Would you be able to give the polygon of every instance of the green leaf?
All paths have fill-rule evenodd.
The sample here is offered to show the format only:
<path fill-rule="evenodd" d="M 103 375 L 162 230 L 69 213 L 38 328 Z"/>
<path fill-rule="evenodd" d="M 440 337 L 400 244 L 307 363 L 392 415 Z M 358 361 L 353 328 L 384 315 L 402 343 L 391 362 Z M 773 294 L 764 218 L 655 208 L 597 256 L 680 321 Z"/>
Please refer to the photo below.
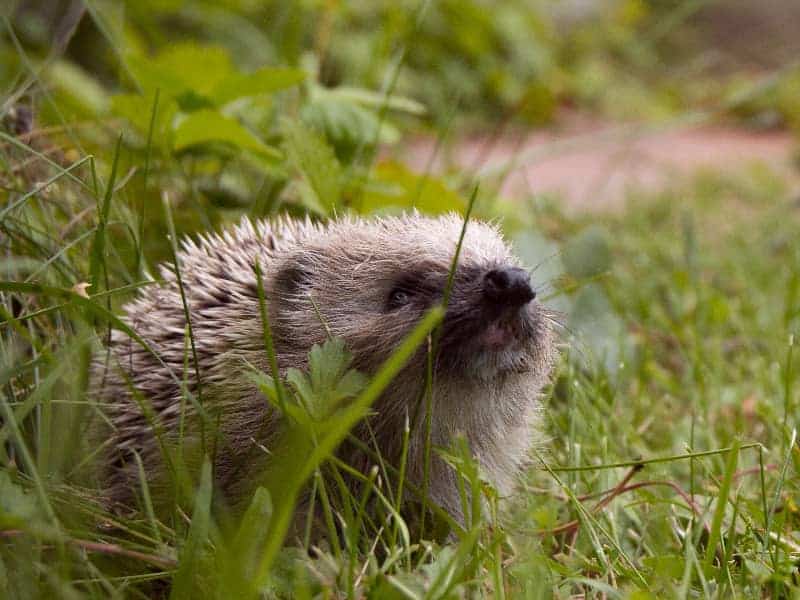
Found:
<path fill-rule="evenodd" d="M 331 148 L 320 135 L 300 122 L 284 120 L 283 125 L 286 152 L 289 160 L 302 175 L 322 210 L 326 213 L 330 213 L 338 204 L 341 198 L 342 186 L 342 168 Z"/>
<path fill-rule="evenodd" d="M 607 231 L 601 225 L 592 225 L 580 232 L 569 241 L 564 248 L 562 259 L 568 273 L 578 279 L 588 279 L 605 273 L 611 268 L 612 256 Z"/>
<path fill-rule="evenodd" d="M 277 389 L 274 378 L 270 375 L 260 372 L 254 372 L 250 374 L 252 380 L 267 400 L 279 413 L 283 414 L 292 421 L 302 426 L 307 427 L 311 426 L 311 421 L 308 411 L 305 406 L 294 402 L 282 402 Z M 287 381 L 300 383 L 304 381 L 304 376 L 302 372 L 296 369 L 288 369 L 286 377 Z"/>
<path fill-rule="evenodd" d="M 651 570 L 655 576 L 667 579 L 679 579 L 685 570 L 685 560 L 684 556 L 677 554 L 662 554 L 664 555 L 649 556 L 642 559 L 643 565 Z"/>
<path fill-rule="evenodd" d="M 242 150 L 249 151 L 261 156 L 277 160 L 281 158 L 280 153 L 275 149 L 265 144 L 235 120 L 227 117 L 213 110 L 200 110 L 185 117 L 175 129 L 173 145 L 175 151 L 179 152 L 193 146 L 214 142 L 220 142 L 230 144 Z"/>
<path fill-rule="evenodd" d="M 31 524 L 33 520 L 40 516 L 41 512 L 36 499 L 13 482 L 7 472 L 0 470 L 0 529 L 16 529 Z"/>
<path fill-rule="evenodd" d="M 233 73 L 217 84 L 211 96 L 219 104 L 225 104 L 238 98 L 271 93 L 292 87 L 302 82 L 306 75 L 304 70 L 288 68 L 265 67 L 252 73 Z"/>
<path fill-rule="evenodd" d="M 589 283 L 580 289 L 576 294 L 569 317 L 570 330 L 574 332 L 578 344 L 582 349 L 586 359 L 597 365 L 603 365 L 608 373 L 612 375 L 616 373 L 621 358 L 628 348 L 625 326 L 621 319 L 616 315 L 610 302 L 602 287 L 594 283 Z"/>
<path fill-rule="evenodd" d="M 149 131 L 154 103 L 154 92 L 145 95 L 133 94 L 122 94 L 113 96 L 111 100 L 111 113 L 124 118 L 129 121 L 144 142 Z M 152 139 L 155 144 L 163 148 L 167 147 L 172 134 L 171 124 L 178 111 L 177 101 L 168 97 L 160 96 L 153 128 Z"/>
<path fill-rule="evenodd" d="M 562 277 L 564 269 L 561 258 L 558 245 L 544 236 L 533 228 L 525 228 L 516 233 L 512 239 L 512 244 L 515 254 L 522 260 L 526 267 L 532 270 L 532 277 L 535 282 L 552 282 Z"/>
<path fill-rule="evenodd" d="M 287 431 L 282 441 L 276 443 L 276 453 L 291 451 L 292 460 L 275 461 L 264 475 L 263 484 L 272 494 L 274 511 L 270 526 L 270 534 L 259 557 L 259 566 L 254 580 L 257 585 L 264 585 L 279 550 L 282 546 L 295 508 L 295 502 L 301 486 L 322 461 L 326 460 L 354 426 L 366 415 L 370 407 L 391 382 L 430 333 L 441 322 L 445 310 L 440 306 L 434 306 L 423 318 L 389 358 L 382 365 L 356 399 L 346 407 L 333 419 L 315 444 L 311 444 L 305 432 L 292 427 Z M 306 454 L 297 453 L 306 448 Z"/>
<path fill-rule="evenodd" d="M 253 574 L 257 564 L 257 559 L 270 531 L 269 524 L 272 518 L 273 508 L 269 491 L 262 487 L 258 487 L 225 552 L 218 553 L 217 558 L 222 567 L 219 577 L 220 590 L 224 591 L 225 597 L 238 598 L 257 598 L 261 596 L 253 585 Z"/>
<path fill-rule="evenodd" d="M 416 115 L 424 115 L 426 110 L 424 105 L 412 99 L 398 96 L 391 96 L 387 97 L 385 94 L 362 88 L 344 86 L 340 86 L 330 90 L 324 91 L 333 98 L 363 105 L 371 108 L 382 109 L 384 108 Z"/>
<path fill-rule="evenodd" d="M 370 147 L 376 143 L 393 144 L 399 139 L 399 132 L 385 121 L 381 122 L 373 111 L 347 100 L 326 93 L 304 106 L 301 111 L 302 118 L 316 129 L 323 132 L 341 155 L 348 156 L 359 146 Z"/>
<path fill-rule="evenodd" d="M 195 498 L 193 514 L 188 536 L 180 554 L 179 568 L 172 581 L 171 599 L 196 598 L 195 577 L 203 571 L 199 567 L 204 557 L 211 525 L 212 470 L 210 462 L 206 459 L 202 466 L 200 482 Z"/>
<path fill-rule="evenodd" d="M 426 213 L 435 214 L 465 210 L 465 201 L 440 178 L 433 175 L 422 175 L 414 173 L 404 165 L 390 161 L 379 164 L 374 170 L 374 183 L 380 184 L 367 186 L 359 208 L 365 214 L 389 207 L 406 209 L 414 207 Z"/>
<path fill-rule="evenodd" d="M 322 422 L 334 413 L 345 400 L 355 397 L 366 386 L 367 378 L 362 374 L 349 368 L 352 361 L 352 355 L 347 351 L 343 339 L 338 338 L 324 342 L 322 346 L 314 345 L 309 354 L 309 375 L 304 374 L 297 370 L 290 369 L 287 375 L 287 380 L 300 398 L 313 421 Z"/>
<path fill-rule="evenodd" d="M 169 48 L 154 58 L 136 57 L 130 58 L 131 69 L 140 87 L 144 90 L 150 92 L 160 89 L 163 95 L 176 97 L 187 90 L 191 90 L 197 95 L 209 96 L 223 80 L 232 74 L 234 70 L 229 54 L 224 48 L 193 43 L 170 44 Z"/>

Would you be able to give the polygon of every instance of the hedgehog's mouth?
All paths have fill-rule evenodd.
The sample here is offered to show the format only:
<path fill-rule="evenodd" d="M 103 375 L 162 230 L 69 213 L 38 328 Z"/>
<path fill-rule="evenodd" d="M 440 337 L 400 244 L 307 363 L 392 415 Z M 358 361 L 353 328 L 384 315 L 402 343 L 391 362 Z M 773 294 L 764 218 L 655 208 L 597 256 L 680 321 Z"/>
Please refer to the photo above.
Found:
<path fill-rule="evenodd" d="M 445 329 L 438 364 L 440 368 L 448 370 L 459 376 L 475 377 L 479 379 L 491 379 L 512 373 L 520 373 L 528 371 L 534 367 L 537 349 L 541 342 L 541 319 L 535 306 L 526 306 L 492 315 L 483 312 L 468 321 L 460 320 Z"/>
<path fill-rule="evenodd" d="M 473 342 L 474 348 L 472 363 L 477 375 L 482 378 L 502 375 L 513 372 L 526 372 L 532 367 L 533 351 L 536 341 L 535 329 L 532 314 L 527 306 L 517 310 L 509 311 L 510 314 L 504 314 L 499 318 L 489 321 L 478 334 Z"/>
<path fill-rule="evenodd" d="M 458 377 L 476 377 L 480 379 L 491 379 L 515 372 L 520 373 L 534 369 L 546 343 L 546 324 L 541 307 L 534 301 L 536 294 L 531 286 L 529 273 L 517 267 L 502 266 L 485 270 L 482 275 L 471 280 L 471 285 L 456 288 L 451 299 L 443 327 L 442 343 L 437 362 L 438 368 L 449 371 Z"/>
<path fill-rule="evenodd" d="M 522 347 L 518 323 L 508 319 L 489 322 L 486 326 L 483 332 L 480 333 L 477 340 L 478 345 L 487 352 L 498 351 L 507 351 Z"/>

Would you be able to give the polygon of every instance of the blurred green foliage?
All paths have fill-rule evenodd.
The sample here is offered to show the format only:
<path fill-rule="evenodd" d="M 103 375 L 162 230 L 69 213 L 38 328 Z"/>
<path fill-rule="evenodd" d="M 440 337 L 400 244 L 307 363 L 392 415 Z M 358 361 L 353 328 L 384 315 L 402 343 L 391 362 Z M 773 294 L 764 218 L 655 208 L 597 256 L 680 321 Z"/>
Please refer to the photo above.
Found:
<path fill-rule="evenodd" d="M 395 94 L 416 99 L 427 108 L 429 122 L 440 127 L 452 122 L 457 107 L 458 124 L 512 118 L 532 125 L 551 121 L 559 108 L 594 109 L 622 118 L 657 117 L 700 106 L 714 107 L 738 90 L 744 78 L 753 74 L 753 65 L 744 61 L 732 65 L 724 47 L 716 47 L 707 21 L 713 19 L 714 2 L 699 0 L 598 0 L 594 2 L 554 2 L 550 0 L 517 0 L 495 3 L 484 0 L 377 0 L 370 2 L 307 0 L 296 2 L 250 2 L 242 0 L 184 2 L 163 0 L 122 1 L 100 0 L 89 4 L 88 16 L 79 23 L 65 53 L 71 62 L 110 86 L 135 83 L 142 75 L 141 59 L 185 41 L 227 48 L 234 63 L 248 74 L 267 65 L 301 66 L 310 53 L 318 62 L 311 77 L 327 88 L 353 84 L 375 90 L 391 88 Z M 34 57 L 49 53 L 69 19 L 69 2 L 30 0 L 11 10 L 13 32 Z M 797 120 L 797 106 L 784 98 L 796 89 L 797 82 L 780 83 L 779 91 L 760 98 L 782 120 Z M 199 90 L 213 84 L 215 71 L 223 64 L 196 62 L 178 52 L 173 63 L 202 76 L 204 66 L 211 67 L 206 84 L 194 79 Z M 14 61 L 13 45 L 8 47 L 3 60 L 7 71 Z M 728 46 L 735 46 L 740 32 L 730 30 Z M 704 11 L 710 14 L 703 20 L 695 18 Z"/>
<path fill-rule="evenodd" d="M 284 211 L 324 216 L 339 210 L 371 212 L 417 207 L 431 213 L 464 208 L 465 178 L 449 180 L 418 176 L 401 165 L 380 160 L 380 149 L 397 141 L 401 131 L 435 130 L 444 136 L 481 124 L 502 127 L 505 122 L 532 125 L 550 123 L 563 111 L 598 113 L 627 120 L 670 117 L 688 110 L 731 108 L 730 114 L 761 124 L 800 123 L 796 75 L 790 73 L 755 94 L 743 94 L 752 78 L 746 69 L 725 72 L 703 65 L 709 50 L 691 17 L 709 3 L 680 0 L 610 0 L 593 3 L 522 0 L 498 3 L 470 0 L 344 2 L 316 0 L 289 2 L 140 0 L 80 2 L 31 0 L 7 6 L 0 31 L 0 85 L 9 92 L 3 106 L 7 131 L 12 108 L 34 106 L 35 127 L 47 132 L 41 144 L 63 168 L 89 153 L 103 158 L 119 134 L 124 138 L 119 170 L 134 178 L 129 210 L 139 214 L 142 243 L 166 256 L 159 210 L 161 190 L 169 190 L 179 231 L 212 227 L 244 210 L 258 216 Z"/>

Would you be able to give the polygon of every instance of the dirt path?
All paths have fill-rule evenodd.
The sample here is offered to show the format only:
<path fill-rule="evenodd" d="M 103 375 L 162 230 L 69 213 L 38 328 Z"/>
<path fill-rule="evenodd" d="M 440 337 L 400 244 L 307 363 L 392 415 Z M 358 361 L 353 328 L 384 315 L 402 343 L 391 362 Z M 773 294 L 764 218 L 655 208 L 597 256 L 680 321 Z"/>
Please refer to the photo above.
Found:
<path fill-rule="evenodd" d="M 761 164 L 790 178 L 794 186 L 800 186 L 800 171 L 792 165 L 792 154 L 796 146 L 796 140 L 787 132 L 755 132 L 743 129 L 704 126 L 658 131 L 583 122 L 553 130 L 536 132 L 523 137 L 474 138 L 457 141 L 447 157 L 436 156 L 433 169 L 438 170 L 445 164 L 456 165 L 483 177 L 496 176 L 500 178 L 501 193 L 512 198 L 532 193 L 558 193 L 570 210 L 612 210 L 623 205 L 628 190 L 656 191 L 675 181 L 689 177 L 704 169 L 732 173 L 756 164 Z M 435 149 L 435 140 L 423 139 L 408 144 L 401 155 L 415 170 L 425 170 Z"/>

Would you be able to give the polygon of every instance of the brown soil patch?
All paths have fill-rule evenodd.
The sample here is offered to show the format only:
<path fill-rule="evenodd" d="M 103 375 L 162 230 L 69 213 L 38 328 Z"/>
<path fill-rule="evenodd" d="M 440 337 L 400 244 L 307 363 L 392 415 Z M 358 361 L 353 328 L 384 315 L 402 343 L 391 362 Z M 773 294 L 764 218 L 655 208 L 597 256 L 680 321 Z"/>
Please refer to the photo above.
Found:
<path fill-rule="evenodd" d="M 701 126 L 667 129 L 580 123 L 569 126 L 524 135 L 463 139 L 449 145 L 447 156 L 432 158 L 436 145 L 433 139 L 418 139 L 406 145 L 399 153 L 412 168 L 422 172 L 431 164 L 435 172 L 452 165 L 473 172 L 481 178 L 496 178 L 502 194 L 511 197 L 545 193 L 558 194 L 569 210 L 607 210 L 622 207 L 629 190 L 656 192 L 674 182 L 708 170 L 723 173 L 735 173 L 756 164 L 760 164 L 792 180 L 793 185 L 800 184 L 800 174 L 792 162 L 796 141 L 790 133 L 781 131 L 758 132 L 737 128 Z"/>

